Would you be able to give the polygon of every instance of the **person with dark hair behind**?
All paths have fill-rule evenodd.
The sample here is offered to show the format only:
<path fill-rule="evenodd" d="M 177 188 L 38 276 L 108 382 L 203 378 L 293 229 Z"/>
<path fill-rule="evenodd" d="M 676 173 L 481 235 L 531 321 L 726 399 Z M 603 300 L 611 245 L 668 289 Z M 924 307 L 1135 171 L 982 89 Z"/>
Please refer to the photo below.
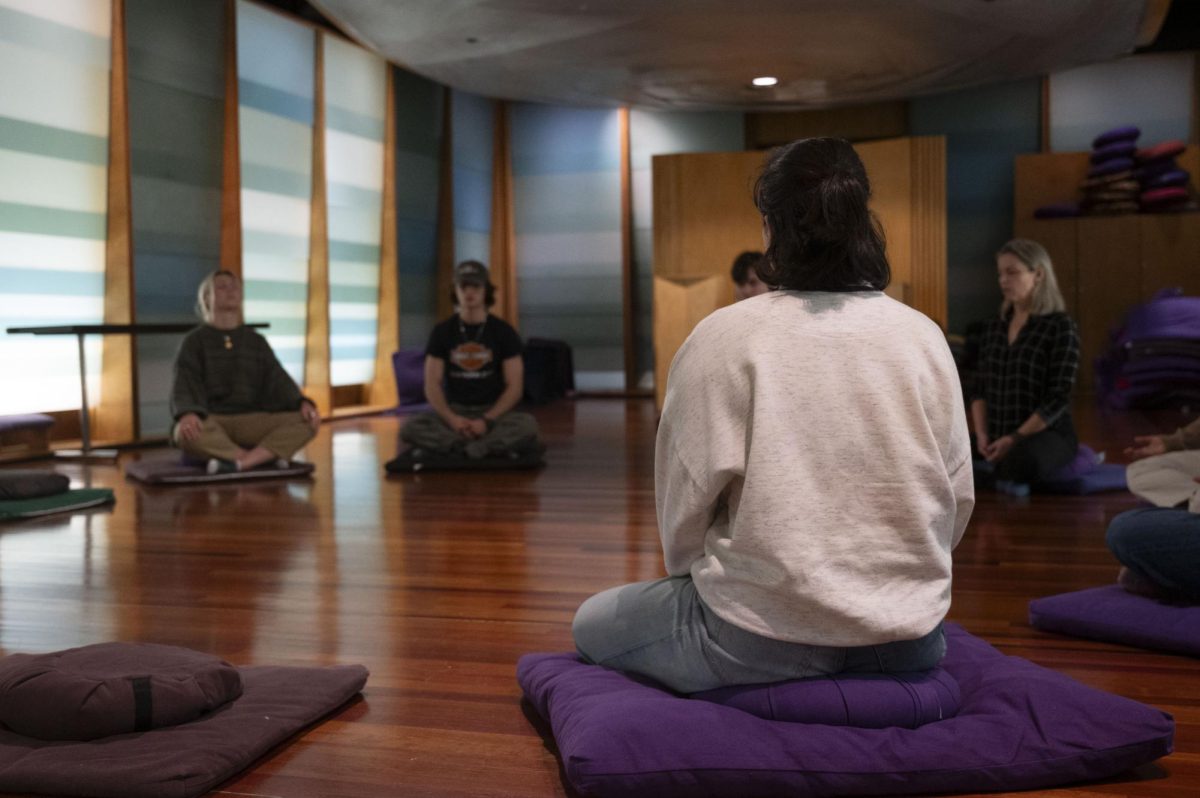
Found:
<path fill-rule="evenodd" d="M 763 253 L 756 251 L 745 251 L 738 255 L 734 261 L 731 270 L 731 277 L 735 285 L 735 298 L 739 301 L 763 294 L 769 291 L 770 287 L 761 281 L 758 275 L 758 270 L 763 259 Z"/>
<path fill-rule="evenodd" d="M 1012 239 L 997 252 L 997 266 L 1003 299 L 999 315 L 988 321 L 980 342 L 980 361 L 970 406 L 978 453 L 994 466 L 997 485 L 1017 494 L 1027 493 L 1030 484 L 1047 479 L 1054 471 L 1072 461 L 1079 445 L 1068 406 L 1081 352 L 1076 325 L 1065 312 L 1065 303 L 1059 291 L 1049 253 L 1038 243 L 1024 239 Z"/>
<path fill-rule="evenodd" d="M 207 459 L 207 473 L 214 474 L 249 470 L 268 463 L 283 465 L 315 435 L 321 421 L 315 404 L 303 395 L 279 362 L 265 337 L 242 323 L 242 283 L 234 273 L 222 269 L 207 276 L 198 289 L 197 309 L 205 323 L 184 337 L 175 361 L 170 410 L 175 421 L 170 437 L 173 443 L 193 456 Z"/>
<path fill-rule="evenodd" d="M 956 367 L 942 330 L 928 318 L 882 293 L 891 278 L 881 231 L 868 208 L 869 181 L 858 155 L 844 139 L 815 138 L 793 142 L 771 153 L 755 186 L 755 201 L 764 223 L 765 256 L 760 277 L 775 290 L 757 299 L 719 309 L 698 324 L 672 362 L 656 445 L 656 503 L 667 578 L 612 588 L 584 601 L 572 624 L 576 648 L 586 661 L 652 678 L 683 694 L 737 684 L 762 683 L 845 672 L 899 672 L 932 669 L 946 651 L 942 623 L 950 601 L 951 551 L 962 536 L 974 503 L 969 437 Z"/>
<path fill-rule="evenodd" d="M 517 456 L 542 450 L 536 420 L 527 413 L 511 411 L 522 398 L 524 381 L 521 338 L 511 326 L 488 312 L 496 297 L 485 265 L 470 259 L 455 267 L 454 292 L 455 314 L 433 328 L 426 350 L 424 381 L 426 398 L 435 411 L 410 418 L 402 427 L 400 438 L 411 446 L 412 455 L 418 459 L 427 452 L 441 454 L 460 454 L 476 460 L 489 456 Z"/>

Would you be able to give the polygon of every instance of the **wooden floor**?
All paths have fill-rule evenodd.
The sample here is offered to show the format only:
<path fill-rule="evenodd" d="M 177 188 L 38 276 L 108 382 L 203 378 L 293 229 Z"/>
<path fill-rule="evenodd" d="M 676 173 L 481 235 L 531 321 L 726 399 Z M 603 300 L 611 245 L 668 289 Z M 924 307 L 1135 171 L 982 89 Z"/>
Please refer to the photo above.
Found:
<path fill-rule="evenodd" d="M 215 653 L 237 664 L 366 664 L 372 673 L 363 698 L 222 789 L 227 794 L 270 796 L 568 796 L 556 761 L 523 714 L 513 670 L 524 652 L 568 650 L 572 612 L 586 596 L 615 584 L 662 575 L 653 504 L 654 408 L 648 400 L 580 399 L 536 410 L 548 445 L 549 467 L 539 472 L 385 477 L 381 464 L 395 454 L 398 419 L 386 417 L 328 422 L 306 454 L 317 466 L 315 480 L 212 488 L 147 488 L 125 480 L 118 466 L 59 465 L 77 484 L 113 487 L 118 499 L 113 510 L 0 528 L 0 648 L 5 652 L 41 652 L 108 640 L 136 640 L 179 645 Z M 1026 603 L 1034 597 L 1112 582 L 1117 568 L 1102 544 L 1107 520 L 1136 503 L 1129 495 L 1016 499 L 984 493 L 956 557 L 952 618 L 1007 652 L 1066 673 L 1088 684 L 1158 706 L 1176 716 L 1176 754 L 1125 778 L 1045 795 L 1118 796 L 1200 796 L 1200 661 L 1042 634 L 1026 625 Z M 1141 417 L 1104 417 L 1084 406 L 1078 415 L 1084 440 L 1120 461 L 1118 443 L 1153 426 Z M 132 452 L 124 460 L 157 452 Z"/>

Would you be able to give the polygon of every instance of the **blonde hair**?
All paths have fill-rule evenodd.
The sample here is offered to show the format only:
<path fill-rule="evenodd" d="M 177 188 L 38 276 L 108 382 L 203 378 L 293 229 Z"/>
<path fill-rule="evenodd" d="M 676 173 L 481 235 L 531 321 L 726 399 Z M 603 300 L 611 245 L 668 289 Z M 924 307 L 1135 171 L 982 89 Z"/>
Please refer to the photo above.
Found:
<path fill-rule="evenodd" d="M 208 274 L 198 287 L 196 305 L 195 310 L 204 322 L 211 323 L 213 315 L 213 304 L 215 281 L 219 276 L 228 276 L 240 282 L 240 278 L 230 270 L 221 269 Z"/>
<path fill-rule="evenodd" d="M 1004 254 L 1011 254 L 1029 270 L 1041 275 L 1042 279 L 1035 282 L 1030 305 L 1030 315 L 1040 315 L 1066 311 L 1065 302 L 1058 286 L 1050 256 L 1044 247 L 1037 242 L 1027 239 L 1016 238 L 1005 243 L 996 254 L 997 258 Z M 1002 317 L 1006 316 L 1012 308 L 1012 302 L 1006 299 L 1001 303 L 1000 312 Z"/>

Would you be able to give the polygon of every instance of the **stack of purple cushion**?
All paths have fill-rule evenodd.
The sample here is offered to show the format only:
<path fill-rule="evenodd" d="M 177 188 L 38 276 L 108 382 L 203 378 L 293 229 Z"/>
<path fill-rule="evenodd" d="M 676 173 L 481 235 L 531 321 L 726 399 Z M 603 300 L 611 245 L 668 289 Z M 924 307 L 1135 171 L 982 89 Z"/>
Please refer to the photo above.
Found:
<path fill-rule="evenodd" d="M 1185 141 L 1171 140 L 1134 152 L 1137 166 L 1134 172 L 1140 187 L 1139 201 L 1143 212 L 1172 212 L 1197 209 L 1190 188 L 1190 174 L 1177 163 L 1176 159 L 1186 148 Z"/>
<path fill-rule="evenodd" d="M 1113 332 L 1108 349 L 1096 360 L 1095 369 L 1098 390 L 1103 403 L 1115 408 L 1175 408 L 1200 403 L 1200 297 L 1183 297 L 1177 289 L 1162 292 L 1147 302 L 1132 308 L 1120 327 Z"/>
<path fill-rule="evenodd" d="M 1137 212 L 1140 187 L 1133 174 L 1136 145 L 1140 130 L 1132 125 L 1106 131 L 1095 138 L 1089 159 L 1090 165 L 1087 176 L 1080 185 L 1081 197 L 1080 205 L 1084 213 L 1099 215 Z"/>

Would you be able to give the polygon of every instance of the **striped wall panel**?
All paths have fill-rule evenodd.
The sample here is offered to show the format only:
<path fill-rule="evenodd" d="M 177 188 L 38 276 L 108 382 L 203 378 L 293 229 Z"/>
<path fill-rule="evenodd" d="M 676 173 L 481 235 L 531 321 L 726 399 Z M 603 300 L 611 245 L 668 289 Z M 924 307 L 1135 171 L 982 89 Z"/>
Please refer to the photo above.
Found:
<path fill-rule="evenodd" d="M 103 320 L 107 191 L 111 5 L 107 0 L 0 0 L 0 359 L 6 374 L 21 375 L 21 390 L 0 390 L 0 414 L 78 408 L 80 395 L 77 347 L 74 337 L 13 336 L 2 332 L 6 327 L 99 322 Z M 89 398 L 96 403 L 100 388 L 100 340 L 94 337 L 87 341 Z"/>
<path fill-rule="evenodd" d="M 513 200 L 521 332 L 524 337 L 545 337 L 565 340 L 573 348 L 577 387 L 581 390 L 623 390 L 624 368 L 620 200 L 620 145 L 618 112 L 614 109 L 580 109 L 516 102 L 512 107 Z"/>
<path fill-rule="evenodd" d="M 396 115 L 396 133 L 397 145 L 395 161 L 400 318 L 400 346 L 406 348 L 423 348 L 436 321 L 437 294 L 437 241 L 438 163 L 443 107 L 442 86 L 396 67 L 392 67 Z"/>
<path fill-rule="evenodd" d="M 453 90 L 452 95 L 454 230 L 455 262 L 474 259 L 489 265 L 492 189 L 493 133 L 496 103 L 488 98 Z"/>
<path fill-rule="evenodd" d="M 652 327 L 653 267 L 652 156 L 696 152 L 719 152 L 740 151 L 743 147 L 745 120 L 742 112 L 658 112 L 635 109 L 630 111 L 630 146 L 633 240 L 633 302 L 635 313 L 635 352 L 639 388 L 652 388 L 654 381 L 653 331 Z M 730 264 L 738 253 L 730 253 Z"/>
<path fill-rule="evenodd" d="M 148 323 L 199 322 L 195 312 L 196 288 L 206 274 L 220 266 L 220 211 L 225 4 L 222 0 L 126 0 L 126 30 L 129 54 L 129 95 L 133 240 L 137 321 Z M 174 359 L 181 336 L 156 335 L 137 338 L 140 436 L 165 436 L 170 428 L 169 397 Z"/>
<path fill-rule="evenodd" d="M 237 4 L 237 40 L 242 223 L 243 227 L 243 276 L 245 284 L 245 314 L 247 322 L 270 322 L 267 337 L 283 366 L 298 383 L 303 383 L 306 325 L 315 79 L 315 34 L 313 29 L 241 0 Z"/>
<path fill-rule="evenodd" d="M 331 36 L 323 36 L 325 94 L 325 151 L 329 249 L 331 381 L 334 386 L 370 383 L 374 377 L 379 293 L 387 65 L 383 60 L 363 49 Z"/>

